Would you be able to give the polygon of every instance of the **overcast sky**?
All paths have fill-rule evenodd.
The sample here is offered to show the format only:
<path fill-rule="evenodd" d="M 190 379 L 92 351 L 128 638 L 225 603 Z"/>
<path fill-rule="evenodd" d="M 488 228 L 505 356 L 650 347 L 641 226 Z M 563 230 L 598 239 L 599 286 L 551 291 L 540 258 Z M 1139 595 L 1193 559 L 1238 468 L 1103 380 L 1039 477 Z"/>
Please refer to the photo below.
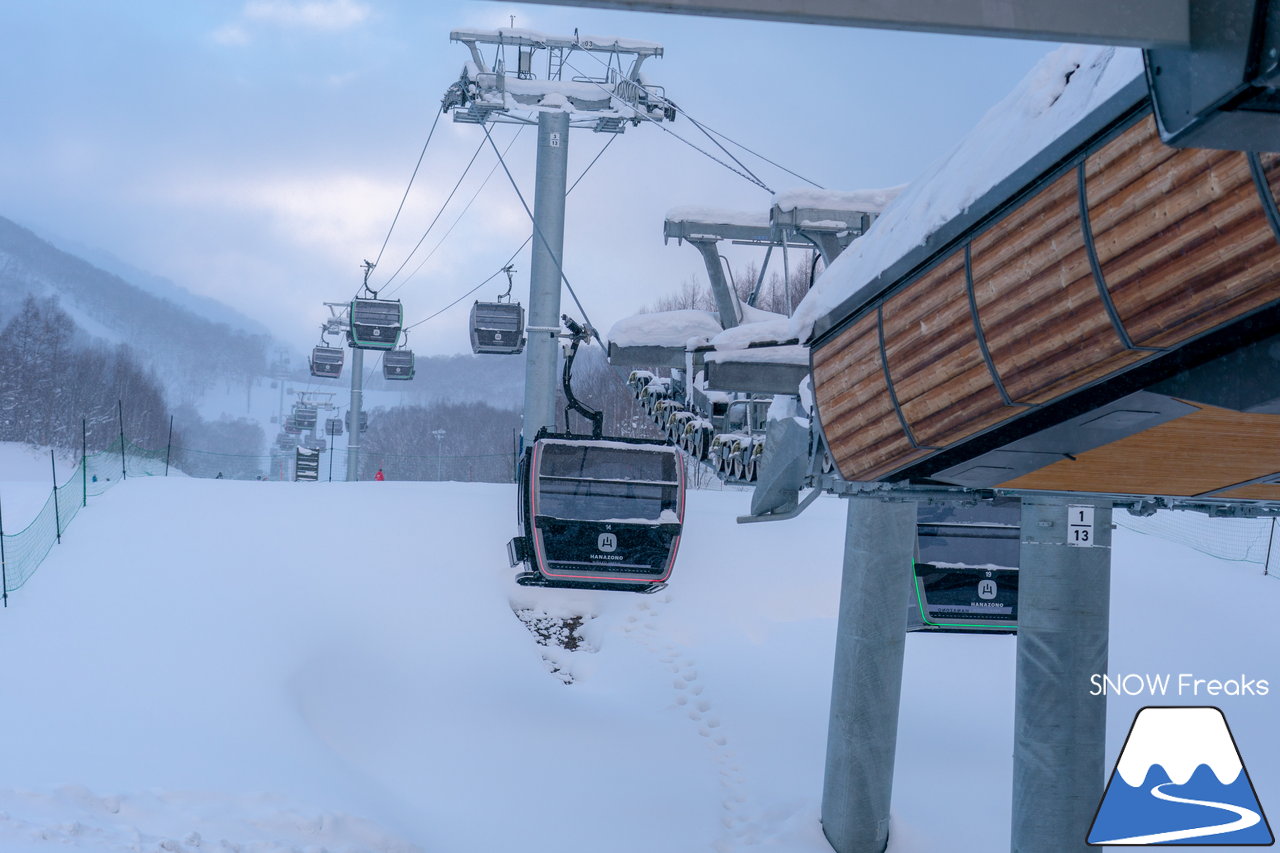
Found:
<path fill-rule="evenodd" d="M 361 260 L 377 256 L 446 87 L 457 78 L 468 51 L 448 38 L 453 28 L 515 26 L 556 34 L 613 35 L 662 43 L 667 54 L 646 64 L 646 75 L 693 117 L 832 190 L 882 187 L 908 182 L 947 150 L 1051 48 L 1050 44 L 486 2 L 391 2 L 387 0 L 51 0 L 0 5 L 0 213 L 52 239 L 92 245 L 259 319 L 300 350 L 315 343 L 325 301 L 347 300 L 359 284 Z M 694 276 L 705 277 L 694 249 L 661 242 L 665 211 L 686 204 L 766 211 L 770 195 L 649 124 L 618 138 L 568 201 L 564 270 L 602 330 Z M 486 148 L 424 246 L 397 277 L 409 323 L 437 311 L 493 273 L 529 234 L 531 225 L 500 168 L 442 246 L 418 267 L 497 162 Z M 442 119 L 374 280 L 385 280 L 406 258 L 484 137 L 480 128 Z M 409 345 L 430 355 L 470 351 L 465 328 L 471 298 L 414 331 Z M 507 156 L 515 176 L 532 204 L 534 132 L 525 130 Z M 570 179 L 577 175 L 610 137 L 584 130 L 570 134 Z M 776 191 L 801 185 L 798 180 L 762 163 L 756 173 Z M 516 295 L 527 302 L 528 249 L 517 257 Z M 671 129 L 706 144 L 689 122 L 678 119 Z M 755 250 L 736 249 L 729 256 L 739 269 Z M 516 130 L 500 125 L 494 135 L 505 142 Z M 496 280 L 477 294 L 492 298 L 500 289 Z"/>

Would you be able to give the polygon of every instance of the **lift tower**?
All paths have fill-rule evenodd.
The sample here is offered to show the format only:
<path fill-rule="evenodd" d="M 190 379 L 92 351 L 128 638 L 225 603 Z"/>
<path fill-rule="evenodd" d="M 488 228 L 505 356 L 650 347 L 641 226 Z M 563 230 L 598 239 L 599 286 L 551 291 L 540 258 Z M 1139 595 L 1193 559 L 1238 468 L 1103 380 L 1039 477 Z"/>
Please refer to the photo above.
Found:
<path fill-rule="evenodd" d="M 472 56 L 442 99 L 443 111 L 452 111 L 454 122 L 485 125 L 499 122 L 538 126 L 526 368 L 522 437 L 530 442 L 542 426 L 554 430 L 557 350 L 559 327 L 569 129 L 586 127 L 598 133 L 623 133 L 627 125 L 674 120 L 676 111 L 661 89 L 644 83 L 639 69 L 647 58 L 664 55 L 662 46 L 647 42 L 587 36 L 557 37 L 522 29 L 507 28 L 489 31 L 454 30 L 449 38 L 466 45 Z"/>

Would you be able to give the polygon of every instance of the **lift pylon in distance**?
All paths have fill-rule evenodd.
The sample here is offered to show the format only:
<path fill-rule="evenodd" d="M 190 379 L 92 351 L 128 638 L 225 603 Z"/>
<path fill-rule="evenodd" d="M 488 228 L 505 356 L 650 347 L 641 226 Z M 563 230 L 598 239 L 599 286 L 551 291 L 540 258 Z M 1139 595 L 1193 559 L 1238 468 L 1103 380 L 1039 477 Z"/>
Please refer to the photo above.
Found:
<path fill-rule="evenodd" d="M 518 473 L 519 535 L 507 544 L 510 565 L 527 567 L 515 580 L 522 585 L 652 592 L 664 587 L 673 569 L 683 525 L 685 489 L 684 465 L 678 449 L 660 440 L 602 436 L 602 415 L 579 402 L 570 387 L 571 366 L 579 343 L 588 339 L 591 332 L 565 317 L 572 342 L 565 359 L 563 385 L 570 408 L 592 421 L 592 435 L 540 431 L 521 458 Z"/>

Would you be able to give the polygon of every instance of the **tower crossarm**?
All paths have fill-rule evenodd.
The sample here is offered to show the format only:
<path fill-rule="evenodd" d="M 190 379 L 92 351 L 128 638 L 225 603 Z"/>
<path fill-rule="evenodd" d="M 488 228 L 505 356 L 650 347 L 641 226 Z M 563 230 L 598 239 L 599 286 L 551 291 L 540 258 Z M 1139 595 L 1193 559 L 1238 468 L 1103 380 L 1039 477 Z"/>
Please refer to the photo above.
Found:
<path fill-rule="evenodd" d="M 637 125 L 642 121 L 675 120 L 676 109 L 659 86 L 648 85 L 640 71 L 646 58 L 664 55 L 661 44 L 621 38 L 578 35 L 563 37 L 514 28 L 491 30 L 453 30 L 450 39 L 465 45 L 471 54 L 457 81 L 450 85 L 442 100 L 442 110 L 453 113 L 454 122 L 479 124 L 494 121 L 532 123 L 532 113 L 554 109 L 572 114 L 572 125 L 591 127 L 598 132 L 622 133 L 626 123 Z M 566 79 L 563 73 L 567 67 L 572 76 Z M 574 54 L 584 54 L 575 62 Z"/>

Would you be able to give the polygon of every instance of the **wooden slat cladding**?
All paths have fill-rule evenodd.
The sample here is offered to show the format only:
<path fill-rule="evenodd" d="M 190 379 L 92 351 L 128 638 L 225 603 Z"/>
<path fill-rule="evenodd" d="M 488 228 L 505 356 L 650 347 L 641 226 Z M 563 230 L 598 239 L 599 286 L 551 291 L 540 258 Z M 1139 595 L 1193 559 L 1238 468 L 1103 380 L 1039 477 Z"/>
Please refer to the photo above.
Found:
<path fill-rule="evenodd" d="M 1184 149 L 1168 157 L 1149 118 L 1086 159 L 1087 190 L 1095 243 L 1104 278 L 1121 320 L 1136 346 L 1170 347 L 1280 298 L 1280 247 L 1268 222 L 1244 153 Z M 1142 168 L 1158 161 L 1159 169 Z"/>
<path fill-rule="evenodd" d="M 925 455 L 929 451 L 915 449 L 901 428 L 889 394 L 880 357 L 877 315 L 873 312 L 854 323 L 834 339 L 814 352 L 814 379 L 815 397 L 830 450 L 842 477 L 850 481 L 873 480 Z"/>
<path fill-rule="evenodd" d="M 1280 472 L 1280 415 L 1244 413 L 1206 406 L 1197 411 L 1081 454 L 1074 460 L 1063 460 L 999 485 L 1010 488 L 1113 493 L 1192 496 Z"/>
<path fill-rule="evenodd" d="M 1247 157 L 1241 153 L 1168 148 L 1161 143 L 1148 116 L 1085 155 L 1078 153 L 1061 175 L 968 238 L 973 295 L 981 331 L 997 377 L 1014 405 L 1007 405 L 983 357 L 969 302 L 962 241 L 915 280 L 902 280 L 879 303 L 863 305 L 864 315 L 814 348 L 815 397 L 828 442 L 842 476 L 851 480 L 883 479 L 941 448 L 950 447 L 1022 414 L 1028 405 L 1047 404 L 1280 300 L 1280 242 L 1263 205 Z M 1193 438 L 1217 446 L 1196 455 L 1171 427 L 1131 462 L 1117 458 L 1114 477 L 1099 469 L 1089 490 L 1190 495 L 1265 475 L 1248 460 L 1256 441 L 1259 458 L 1270 458 L 1259 434 L 1280 444 L 1273 422 L 1240 422 L 1200 412 Z M 1064 461 L 1011 482 L 1019 488 L 1060 488 L 1059 473 L 1080 467 Z M 1280 199 L 1280 155 L 1259 157 L 1268 188 Z M 878 310 L 883 314 L 885 355 L 907 433 L 895 410 L 881 361 Z M 1200 457 L 1224 460 L 1223 475 L 1193 471 Z M 1107 308 L 1091 263 L 1089 236 L 1115 317 Z M 1088 218 L 1081 217 L 1081 162 Z M 1158 473 L 1144 480 L 1141 465 Z"/>
<path fill-rule="evenodd" d="M 1087 254 L 1080 215 L 1077 174 L 1073 170 L 1059 178 L 972 242 L 972 273 L 979 314 L 993 362 L 1012 400 L 1025 403 L 1043 403 L 1142 357 L 1126 350 L 1115 330 L 1097 288 Z"/>
<path fill-rule="evenodd" d="M 1245 486 L 1220 493 L 1214 497 L 1226 499 L 1251 500 L 1280 501 L 1280 484 L 1257 484 L 1249 486 Z"/>
<path fill-rule="evenodd" d="M 919 445 L 943 446 L 1014 415 L 1020 409 L 1006 406 L 982 356 L 975 333 L 968 300 L 963 250 L 957 252 L 888 301 L 884 308 L 885 354 L 901 409 Z"/>

